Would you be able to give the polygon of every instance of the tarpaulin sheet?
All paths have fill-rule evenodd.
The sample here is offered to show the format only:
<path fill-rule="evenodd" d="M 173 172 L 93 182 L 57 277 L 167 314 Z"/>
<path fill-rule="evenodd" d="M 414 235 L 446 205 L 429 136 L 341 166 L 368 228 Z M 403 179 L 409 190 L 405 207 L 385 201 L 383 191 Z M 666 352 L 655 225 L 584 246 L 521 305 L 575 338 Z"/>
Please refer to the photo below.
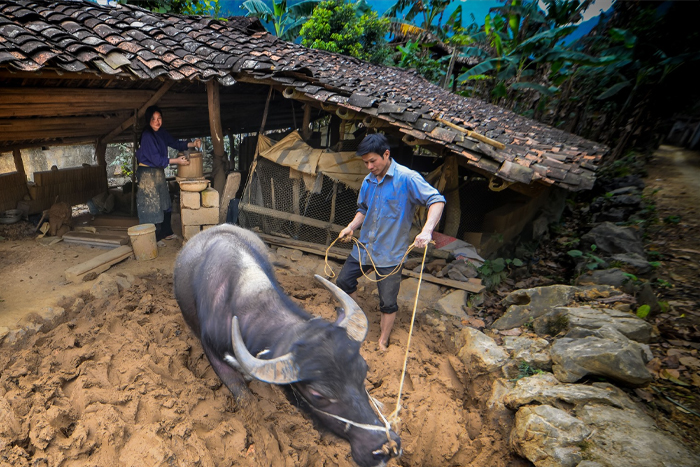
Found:
<path fill-rule="evenodd" d="M 315 176 L 320 173 L 353 189 L 359 190 L 363 179 L 369 173 L 360 157 L 353 152 L 335 152 L 325 149 L 315 149 L 305 143 L 298 132 L 292 132 L 276 144 L 259 155 L 280 165 L 288 167 L 293 171 L 297 171 L 308 176 L 300 177 L 292 172 L 289 178 L 303 178 L 308 186 L 316 179 L 307 175 Z"/>

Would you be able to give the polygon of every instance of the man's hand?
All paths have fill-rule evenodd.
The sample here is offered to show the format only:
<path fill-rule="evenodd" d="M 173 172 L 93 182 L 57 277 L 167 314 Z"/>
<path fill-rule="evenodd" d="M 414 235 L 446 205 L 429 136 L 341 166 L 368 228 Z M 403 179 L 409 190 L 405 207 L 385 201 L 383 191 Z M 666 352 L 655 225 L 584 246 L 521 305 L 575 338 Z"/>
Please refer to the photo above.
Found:
<path fill-rule="evenodd" d="M 428 245 L 428 244 L 432 239 L 432 233 L 430 232 L 421 232 L 420 234 L 416 236 L 414 241 L 414 245 L 419 248 L 422 248 Z"/>
<path fill-rule="evenodd" d="M 177 158 L 172 160 L 171 159 L 171 164 L 181 165 L 186 166 L 186 165 L 190 165 L 190 161 L 184 156 L 181 156 Z"/>
<path fill-rule="evenodd" d="M 351 227 L 346 227 L 340 232 L 338 237 L 343 243 L 347 243 L 351 241 L 351 238 L 353 234 L 353 229 L 349 228 Z"/>

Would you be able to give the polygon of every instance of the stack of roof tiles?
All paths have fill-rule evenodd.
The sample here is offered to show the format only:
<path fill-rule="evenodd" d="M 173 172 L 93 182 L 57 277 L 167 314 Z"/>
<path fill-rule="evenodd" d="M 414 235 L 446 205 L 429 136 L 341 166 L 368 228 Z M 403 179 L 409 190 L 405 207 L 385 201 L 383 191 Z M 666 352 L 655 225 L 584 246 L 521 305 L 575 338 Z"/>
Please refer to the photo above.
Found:
<path fill-rule="evenodd" d="M 607 147 L 547 126 L 484 102 L 459 96 L 433 85 L 414 73 L 394 68 L 370 64 L 347 56 L 311 49 L 281 40 L 261 30 L 259 22 L 248 18 L 233 17 L 228 21 L 154 13 L 130 5 L 102 6 L 82 0 L 50 2 L 6 1 L 0 2 L 0 69 L 36 72 L 46 69 L 73 72 L 91 72 L 104 79 L 132 79 L 209 80 L 216 77 L 223 85 L 230 85 L 242 76 L 265 83 L 275 82 L 295 89 L 310 98 L 380 118 L 401 131 L 421 140 L 440 145 L 466 158 L 468 164 L 511 182 L 555 184 L 570 190 L 588 189 L 593 185 L 595 169 Z M 436 116 L 506 144 L 505 149 L 495 149 L 437 121 Z"/>

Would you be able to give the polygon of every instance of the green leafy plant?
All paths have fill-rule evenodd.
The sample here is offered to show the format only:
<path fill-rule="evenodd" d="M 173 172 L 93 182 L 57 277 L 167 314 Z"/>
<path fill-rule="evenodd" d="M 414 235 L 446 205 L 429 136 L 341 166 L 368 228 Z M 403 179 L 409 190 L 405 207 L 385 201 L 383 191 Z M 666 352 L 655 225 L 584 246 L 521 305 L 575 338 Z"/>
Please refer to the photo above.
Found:
<path fill-rule="evenodd" d="M 681 216 L 676 215 L 672 215 L 664 218 L 663 221 L 666 224 L 673 224 L 678 225 L 681 221 Z"/>
<path fill-rule="evenodd" d="M 292 5 L 288 4 L 287 0 L 271 1 L 272 8 L 262 0 L 247 0 L 239 7 L 247 11 L 246 16 L 254 16 L 259 18 L 262 22 L 270 27 L 270 32 L 284 40 L 293 41 L 297 38 L 303 25 L 312 14 L 315 7 L 319 4 L 321 0 L 305 0 Z"/>
<path fill-rule="evenodd" d="M 538 374 L 545 374 L 546 372 L 540 369 L 534 367 L 529 363 L 525 361 L 521 361 L 518 365 L 518 374 L 515 380 L 518 380 L 523 378 L 532 376 Z"/>
<path fill-rule="evenodd" d="M 357 12 L 358 4 L 347 2 L 343 0 L 329 0 L 319 3 L 306 23 L 301 28 L 302 45 L 309 47 L 348 55 L 375 63 L 384 63 L 388 57 L 389 51 L 386 41 L 386 35 L 389 30 L 389 20 L 385 18 L 379 18 L 375 11 L 369 10 L 358 17 Z"/>
<path fill-rule="evenodd" d="M 477 270 L 484 283 L 484 285 L 487 289 L 492 290 L 503 282 L 507 278 L 510 271 L 510 266 L 521 267 L 524 263 L 519 259 L 510 259 L 499 258 L 492 260 L 486 260 L 482 266 Z"/>
<path fill-rule="evenodd" d="M 639 318 L 644 319 L 648 316 L 651 310 L 650 306 L 645 304 L 637 308 L 636 313 L 636 314 Z"/>
<path fill-rule="evenodd" d="M 595 270 L 601 265 L 605 263 L 605 261 L 592 253 L 596 251 L 597 247 L 594 243 L 590 248 L 591 252 L 584 252 L 580 250 L 575 249 L 567 251 L 567 254 L 571 257 L 575 259 L 583 258 L 585 261 L 585 267 L 589 270 Z"/>

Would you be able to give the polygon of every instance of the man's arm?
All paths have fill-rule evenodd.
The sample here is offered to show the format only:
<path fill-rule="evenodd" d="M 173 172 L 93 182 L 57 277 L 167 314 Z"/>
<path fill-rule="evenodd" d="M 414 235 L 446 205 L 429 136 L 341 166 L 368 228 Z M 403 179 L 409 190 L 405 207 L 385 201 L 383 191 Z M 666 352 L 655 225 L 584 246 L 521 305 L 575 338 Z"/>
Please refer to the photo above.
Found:
<path fill-rule="evenodd" d="M 337 238 L 341 238 L 348 237 L 347 241 L 349 241 L 353 233 L 353 231 L 361 226 L 365 218 L 365 214 L 358 211 L 355 216 L 353 220 L 349 223 L 347 227 L 342 230 Z"/>
<path fill-rule="evenodd" d="M 432 233 L 440 219 L 442 214 L 445 203 L 443 202 L 437 202 L 432 204 L 431 204 L 428 210 L 427 219 L 425 224 L 420 234 L 416 236 L 414 243 L 416 247 L 421 248 L 427 246 L 432 239 Z"/>

